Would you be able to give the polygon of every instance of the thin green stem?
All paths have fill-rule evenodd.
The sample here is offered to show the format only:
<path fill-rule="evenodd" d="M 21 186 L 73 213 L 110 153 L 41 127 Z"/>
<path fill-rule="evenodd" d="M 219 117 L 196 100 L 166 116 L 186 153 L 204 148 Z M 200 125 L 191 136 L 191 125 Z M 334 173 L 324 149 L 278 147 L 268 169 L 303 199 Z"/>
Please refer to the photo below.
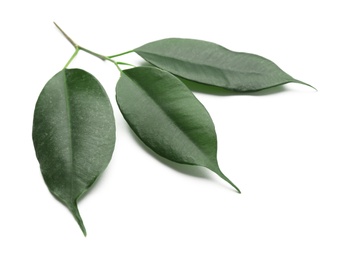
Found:
<path fill-rule="evenodd" d="M 120 65 L 123 65 L 135 67 L 135 66 L 129 63 L 117 61 L 116 63 Z"/>
<path fill-rule="evenodd" d="M 122 53 L 109 56 L 106 57 L 111 58 L 112 58 L 120 56 L 134 52 L 134 50 L 129 50 L 131 51 L 127 51 Z"/>
<path fill-rule="evenodd" d="M 76 46 L 75 51 L 67 63 L 64 67 L 65 70 L 77 55 L 79 51 L 79 47 L 77 47 Z"/>
<path fill-rule="evenodd" d="M 106 60 L 107 60 L 115 64 L 115 65 L 119 71 L 121 73 L 122 73 L 122 69 L 119 67 L 119 63 L 116 62 L 116 61 L 109 58 L 106 58 Z"/>

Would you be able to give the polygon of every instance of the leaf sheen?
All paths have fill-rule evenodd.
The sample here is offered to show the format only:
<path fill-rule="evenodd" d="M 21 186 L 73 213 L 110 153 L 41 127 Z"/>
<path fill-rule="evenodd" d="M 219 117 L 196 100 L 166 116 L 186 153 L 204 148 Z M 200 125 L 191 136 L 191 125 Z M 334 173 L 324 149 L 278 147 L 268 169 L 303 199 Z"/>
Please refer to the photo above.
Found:
<path fill-rule="evenodd" d="M 292 82 L 309 85 L 292 77 L 279 68 L 276 64 L 269 60 L 260 56 L 253 54 L 231 51 L 217 44 L 205 41 L 191 39 L 169 38 L 148 43 L 134 50 L 138 54 L 147 61 L 156 66 L 183 78 L 205 84 L 210 87 L 215 86 L 242 92 L 256 91 Z"/>
<path fill-rule="evenodd" d="M 120 109 L 124 117 L 137 136 L 149 147 L 155 152 L 161 156 L 177 163 L 195 165 L 206 167 L 216 173 L 222 178 L 229 183 L 240 193 L 240 191 L 221 171 L 218 165 L 217 158 L 217 139 L 214 125 L 210 116 L 205 108 L 196 98 L 188 88 L 175 76 L 167 72 L 157 68 L 151 67 L 137 67 L 132 69 L 124 70 L 116 86 L 116 98 Z"/>
<path fill-rule="evenodd" d="M 115 122 L 112 107 L 105 91 L 97 79 L 87 72 L 79 69 L 64 69 L 51 78 L 43 89 L 37 101 L 34 114 L 33 129 L 32 135 L 37 158 L 40 164 L 41 171 L 46 184 L 52 194 L 66 206 L 73 214 L 85 236 L 86 230 L 77 207 L 77 201 L 92 185 L 107 166 L 112 156 L 115 143 Z"/>

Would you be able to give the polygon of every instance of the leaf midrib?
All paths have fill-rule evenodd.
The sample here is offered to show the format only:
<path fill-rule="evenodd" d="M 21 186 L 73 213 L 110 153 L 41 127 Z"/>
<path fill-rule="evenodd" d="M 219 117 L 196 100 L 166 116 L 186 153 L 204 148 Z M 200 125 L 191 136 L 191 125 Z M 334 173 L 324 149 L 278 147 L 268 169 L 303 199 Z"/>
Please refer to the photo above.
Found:
<path fill-rule="evenodd" d="M 221 66 L 210 65 L 203 63 L 195 63 L 189 60 L 184 59 L 180 58 L 176 58 L 171 56 L 165 55 L 164 56 L 156 53 L 145 51 L 136 51 L 139 52 L 144 53 L 161 58 L 167 58 L 172 60 L 184 62 L 196 66 L 194 65 L 206 67 L 217 70 L 223 71 L 223 70 L 231 72 L 238 73 L 246 75 L 247 74 L 264 75 L 264 74 L 259 72 L 253 71 L 246 71 L 231 69 L 226 69 L 219 67 Z M 249 53 L 242 53 L 244 54 L 248 54 Z M 251 55 L 253 55 L 254 54 L 249 54 Z"/>
<path fill-rule="evenodd" d="M 69 164 L 70 169 L 67 169 L 73 174 L 74 172 L 74 151 L 73 146 L 74 148 L 73 140 L 72 121 L 71 117 L 70 100 L 70 96 L 68 88 L 67 75 L 66 76 L 67 72 L 66 69 L 63 74 L 64 76 L 64 87 L 66 114 L 66 121 L 68 132 L 69 146 L 70 156 L 70 166 Z M 73 191 L 74 182 L 72 180 L 71 183 L 71 191 Z"/>

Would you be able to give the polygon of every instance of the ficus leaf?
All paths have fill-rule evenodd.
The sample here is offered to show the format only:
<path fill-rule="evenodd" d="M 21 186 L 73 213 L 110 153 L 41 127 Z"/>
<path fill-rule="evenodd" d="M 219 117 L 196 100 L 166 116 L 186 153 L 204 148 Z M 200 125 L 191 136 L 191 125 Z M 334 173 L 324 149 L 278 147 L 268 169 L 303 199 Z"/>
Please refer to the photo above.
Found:
<path fill-rule="evenodd" d="M 92 185 L 107 166 L 112 156 L 115 143 L 115 122 L 112 107 L 105 91 L 97 79 L 87 72 L 79 69 L 64 69 L 51 78 L 45 86 L 39 97 L 35 108 L 33 126 L 33 140 L 37 158 L 40 164 L 41 171 L 46 184 L 53 195 L 58 199 L 71 211 L 86 236 L 86 230 L 77 207 L 77 201 Z"/>
<path fill-rule="evenodd" d="M 292 77 L 279 68 L 276 64 L 269 60 L 260 56 L 248 53 L 236 52 L 231 51 L 217 44 L 200 40 L 172 38 L 151 42 L 133 50 L 150 63 L 183 78 L 213 86 L 221 87 L 237 91 L 255 91 L 280 85 L 292 82 L 309 85 Z"/>
<path fill-rule="evenodd" d="M 120 109 L 124 117 L 137 136 L 149 147 L 155 152 L 161 156 L 177 163 L 203 166 L 211 170 L 233 186 L 240 194 L 240 191 L 220 170 L 217 160 L 217 139 L 214 125 L 210 116 L 205 108 L 196 98 L 188 88 L 175 76 L 167 72 L 157 68 L 151 67 L 139 67 L 131 69 L 124 70 L 116 86 L 116 98 Z"/>

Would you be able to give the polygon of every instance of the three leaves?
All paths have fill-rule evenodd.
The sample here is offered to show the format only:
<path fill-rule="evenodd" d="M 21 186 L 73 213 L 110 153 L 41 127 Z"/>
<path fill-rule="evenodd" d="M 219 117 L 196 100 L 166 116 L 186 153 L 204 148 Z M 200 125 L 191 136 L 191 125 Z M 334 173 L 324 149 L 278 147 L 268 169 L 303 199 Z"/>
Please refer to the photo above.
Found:
<path fill-rule="evenodd" d="M 217 139 L 213 122 L 205 107 L 200 103 L 187 86 L 188 82 L 202 84 L 208 87 L 220 87 L 237 91 L 255 91 L 292 82 L 307 84 L 292 78 L 271 61 L 257 55 L 233 52 L 213 43 L 196 40 L 172 38 L 149 43 L 133 50 L 155 67 L 138 67 L 121 71 L 121 75 L 116 87 L 116 100 L 122 114 L 132 129 L 142 142 L 159 155 L 177 163 L 202 166 L 208 168 L 230 184 L 240 193 L 240 190 L 221 172 L 217 159 Z M 92 185 L 109 164 L 115 145 L 115 121 L 110 101 L 101 84 L 88 72 L 78 69 L 64 69 L 47 82 L 39 97 L 34 111 L 33 132 L 33 141 L 43 177 L 51 193 L 71 211 L 85 235 L 87 234 L 77 207 L 77 201 Z"/>

